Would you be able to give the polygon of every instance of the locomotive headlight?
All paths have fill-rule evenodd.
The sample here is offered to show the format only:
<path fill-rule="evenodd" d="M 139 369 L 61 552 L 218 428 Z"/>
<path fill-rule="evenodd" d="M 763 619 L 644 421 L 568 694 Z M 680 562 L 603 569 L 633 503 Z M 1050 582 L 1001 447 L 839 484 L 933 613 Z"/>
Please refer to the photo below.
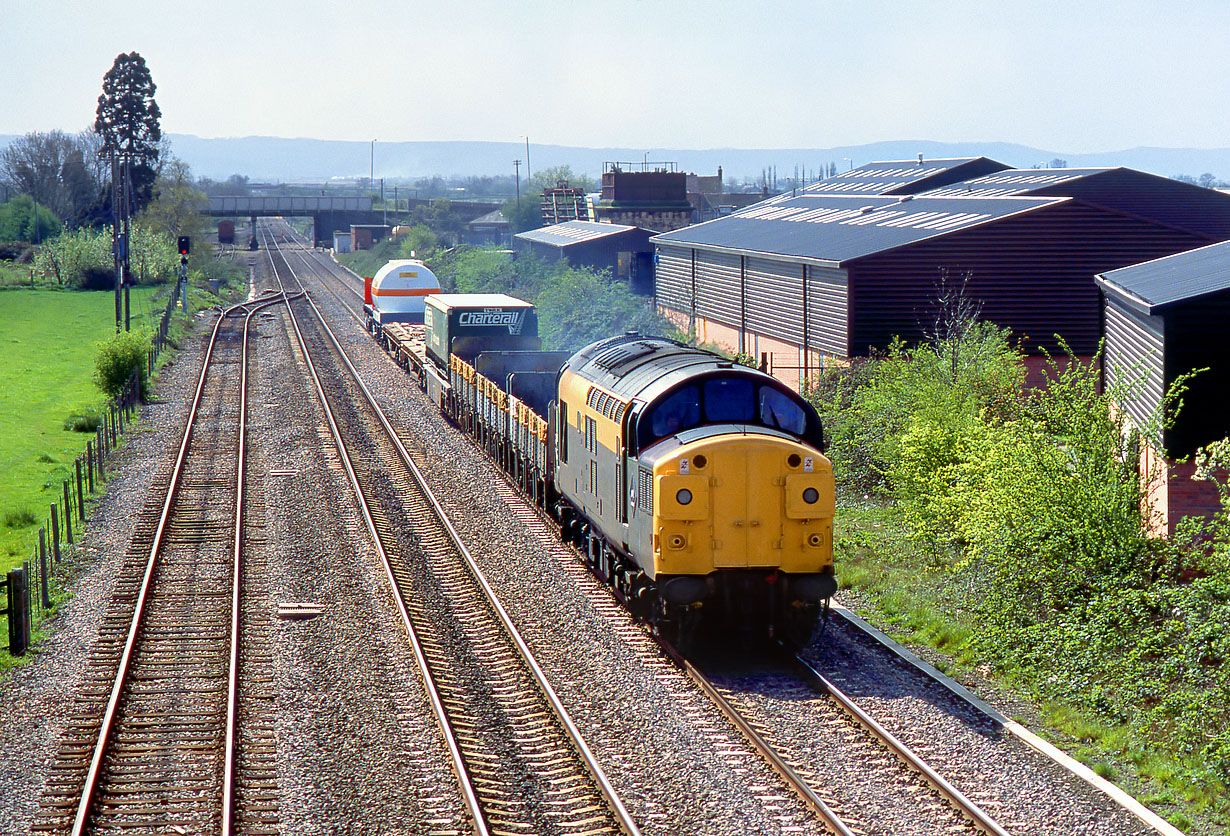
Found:
<path fill-rule="evenodd" d="M 676 492 L 676 500 L 679 505 L 687 505 L 692 502 L 693 496 L 692 491 L 686 488 L 682 488 Z"/>
<path fill-rule="evenodd" d="M 804 501 L 809 504 L 815 504 L 819 498 L 819 492 L 813 487 L 808 487 L 803 492 L 802 497 Z"/>

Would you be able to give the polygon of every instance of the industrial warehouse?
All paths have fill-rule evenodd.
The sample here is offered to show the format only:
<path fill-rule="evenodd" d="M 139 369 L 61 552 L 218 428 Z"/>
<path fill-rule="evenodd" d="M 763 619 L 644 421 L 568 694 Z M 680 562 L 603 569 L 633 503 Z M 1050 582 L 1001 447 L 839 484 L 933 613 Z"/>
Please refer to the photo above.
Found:
<path fill-rule="evenodd" d="M 981 157 L 872 163 L 715 220 L 657 235 L 656 301 L 661 311 L 702 340 L 766 360 L 777 377 L 797 386 L 825 367 L 887 346 L 896 335 L 910 342 L 922 338 L 941 283 L 959 281 L 987 319 L 1012 329 L 1030 357 L 1060 349 L 1056 334 L 1079 356 L 1092 356 L 1102 333 L 1097 274 L 1230 239 L 1230 195 L 1127 169 L 1014 169 Z"/>

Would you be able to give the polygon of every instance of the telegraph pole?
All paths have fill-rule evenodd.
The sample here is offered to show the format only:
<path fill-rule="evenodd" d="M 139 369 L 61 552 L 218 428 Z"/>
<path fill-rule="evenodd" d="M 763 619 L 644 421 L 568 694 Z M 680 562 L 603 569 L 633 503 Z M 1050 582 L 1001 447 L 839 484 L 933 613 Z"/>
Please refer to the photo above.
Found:
<path fill-rule="evenodd" d="M 514 162 L 516 177 L 516 203 L 518 211 L 520 210 L 519 182 L 520 182 L 519 173 L 519 167 L 521 163 L 521 159 L 516 159 Z"/>

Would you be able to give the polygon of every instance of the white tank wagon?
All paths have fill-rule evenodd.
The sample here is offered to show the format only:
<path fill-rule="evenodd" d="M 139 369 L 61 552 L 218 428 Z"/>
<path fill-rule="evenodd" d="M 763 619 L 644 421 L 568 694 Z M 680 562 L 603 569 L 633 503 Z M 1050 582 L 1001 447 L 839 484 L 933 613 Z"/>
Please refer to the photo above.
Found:
<path fill-rule="evenodd" d="M 422 325 L 424 317 L 424 301 L 426 296 L 441 292 L 438 278 L 423 262 L 413 259 L 390 260 L 370 279 L 365 279 L 365 309 L 369 330 L 375 335 L 382 326 L 394 323 Z"/>

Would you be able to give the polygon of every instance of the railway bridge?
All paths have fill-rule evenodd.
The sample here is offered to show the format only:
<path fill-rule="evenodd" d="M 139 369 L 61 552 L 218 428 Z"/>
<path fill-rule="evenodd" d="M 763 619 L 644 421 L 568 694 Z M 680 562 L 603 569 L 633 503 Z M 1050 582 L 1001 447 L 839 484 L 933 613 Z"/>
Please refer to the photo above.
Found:
<path fill-rule="evenodd" d="M 331 246 L 334 231 L 348 230 L 352 224 L 369 224 L 382 223 L 383 213 L 372 210 L 372 197 L 304 196 L 276 195 L 272 196 L 237 197 L 227 196 L 210 198 L 204 213 L 212 217 L 249 217 L 255 235 L 256 217 L 311 217 L 313 221 L 313 239 L 316 246 Z"/>

